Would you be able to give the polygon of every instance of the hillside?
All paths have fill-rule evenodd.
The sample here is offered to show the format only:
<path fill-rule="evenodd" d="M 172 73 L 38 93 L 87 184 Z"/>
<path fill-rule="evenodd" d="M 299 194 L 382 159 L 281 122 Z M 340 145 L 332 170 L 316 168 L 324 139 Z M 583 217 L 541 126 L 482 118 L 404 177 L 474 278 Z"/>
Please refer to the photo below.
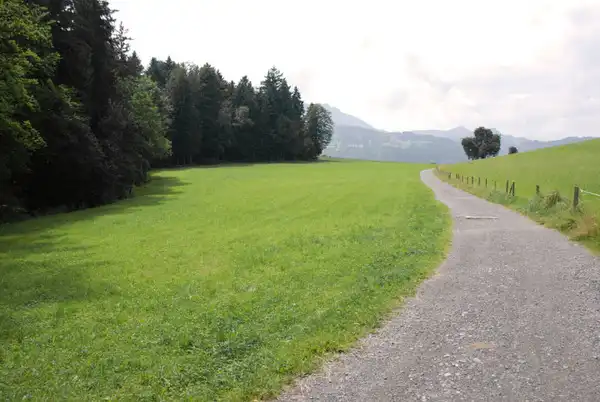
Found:
<path fill-rule="evenodd" d="M 539 184 L 544 192 L 557 190 L 566 197 L 570 197 L 574 184 L 593 192 L 600 193 L 600 166 L 597 162 L 600 151 L 600 138 L 574 144 L 564 145 L 523 153 L 451 165 L 443 167 L 455 173 L 485 177 L 500 182 L 504 182 L 508 179 L 516 181 L 518 195 L 529 197 L 535 195 L 535 186 Z M 596 198 L 587 198 L 591 202 L 596 202 Z"/>
<path fill-rule="evenodd" d="M 594 139 L 591 137 L 567 137 L 562 139 L 549 141 L 530 140 L 526 138 L 507 135 L 502 135 L 501 151 L 500 154 L 504 155 L 508 154 L 508 150 L 512 145 L 518 148 L 519 152 L 527 152 L 535 150 L 553 147 L 575 143 Z"/>

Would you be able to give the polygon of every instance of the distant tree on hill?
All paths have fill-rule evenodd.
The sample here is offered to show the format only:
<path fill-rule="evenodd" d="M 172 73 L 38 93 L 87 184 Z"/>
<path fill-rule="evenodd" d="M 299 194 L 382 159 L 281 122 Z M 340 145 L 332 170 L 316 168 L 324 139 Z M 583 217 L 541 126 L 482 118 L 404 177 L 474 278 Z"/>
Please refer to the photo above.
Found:
<path fill-rule="evenodd" d="M 492 156 L 497 156 L 500 150 L 501 139 L 499 134 L 494 134 L 493 131 L 484 127 L 479 127 L 474 132 L 474 137 L 466 137 L 462 139 L 462 145 L 466 155 L 470 160 L 483 159 Z"/>
<path fill-rule="evenodd" d="M 517 147 L 513 146 L 512 146 L 508 148 L 510 149 L 509 150 L 508 153 L 510 154 L 514 154 L 518 153 L 518 151 Z"/>

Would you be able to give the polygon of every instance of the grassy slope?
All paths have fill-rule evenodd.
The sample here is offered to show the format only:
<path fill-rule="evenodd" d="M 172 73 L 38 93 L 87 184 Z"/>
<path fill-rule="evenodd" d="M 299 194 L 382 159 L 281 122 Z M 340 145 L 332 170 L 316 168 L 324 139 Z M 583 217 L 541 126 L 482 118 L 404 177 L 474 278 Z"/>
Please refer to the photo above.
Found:
<path fill-rule="evenodd" d="M 600 166 L 597 161 L 600 154 L 600 139 L 540 150 L 459 164 L 442 166 L 442 170 L 469 176 L 475 176 L 475 186 L 467 186 L 452 179 L 452 183 L 476 194 L 494 201 L 509 205 L 548 226 L 561 230 L 576 239 L 582 241 L 596 251 L 600 251 L 600 234 L 598 230 L 597 219 L 600 213 L 600 198 L 585 194 L 581 195 L 581 211 L 571 214 L 570 207 L 574 186 L 578 185 L 585 190 L 600 194 Z M 565 202 L 551 209 L 543 208 L 544 200 L 536 198 L 536 185 L 540 186 L 542 197 L 558 190 Z M 509 199 L 504 196 L 506 180 L 515 181 L 516 199 Z M 493 180 L 497 181 L 498 193 L 484 189 L 484 178 L 488 178 L 489 188 L 493 186 Z M 482 187 L 477 186 L 477 177 L 482 179 Z"/>
<path fill-rule="evenodd" d="M 289 379 L 313 368 L 321 356 L 343 349 L 371 328 L 441 262 L 449 236 L 449 216 L 419 179 L 420 165 L 361 162 L 331 162 L 314 164 L 285 164 L 173 170 L 156 173 L 153 183 L 139 190 L 137 197 L 110 206 L 0 226 L 0 399 L 14 400 L 28 396 L 37 399 L 97 400 L 103 398 L 132 400 L 157 399 L 242 400 L 274 394 Z"/>

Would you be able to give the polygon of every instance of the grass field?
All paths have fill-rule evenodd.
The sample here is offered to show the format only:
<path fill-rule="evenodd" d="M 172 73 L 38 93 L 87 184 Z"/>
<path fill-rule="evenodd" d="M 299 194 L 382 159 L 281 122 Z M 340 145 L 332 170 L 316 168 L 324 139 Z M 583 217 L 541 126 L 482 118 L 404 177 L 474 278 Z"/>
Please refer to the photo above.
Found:
<path fill-rule="evenodd" d="M 420 165 L 365 162 L 325 162 L 310 164 L 283 164 L 173 170 L 156 173 L 152 184 L 137 190 L 137 197 L 109 206 L 0 226 L 0 400 L 72 400 L 216 400 L 246 400 L 274 395 L 292 377 L 315 368 L 323 356 L 342 350 L 372 328 L 442 261 L 450 234 L 448 212 L 419 180 Z"/>
<path fill-rule="evenodd" d="M 600 153 L 600 140 L 591 140 L 579 143 L 494 158 L 452 165 L 441 166 L 440 169 L 465 176 L 475 176 L 475 185 L 465 185 L 454 179 L 452 183 L 482 197 L 511 206 L 550 227 L 556 228 L 583 242 L 596 251 L 600 251 L 600 233 L 597 222 L 600 217 L 600 198 L 589 194 L 581 194 L 580 210 L 574 213 L 570 210 L 575 184 L 587 191 L 600 194 L 600 165 L 597 160 Z M 543 208 L 544 198 L 557 190 L 563 201 L 552 208 Z M 515 181 L 515 198 L 504 197 L 506 180 Z M 541 197 L 536 195 L 536 185 L 540 186 Z M 497 192 L 492 191 L 494 181 L 497 181 Z M 483 185 L 488 178 L 488 189 Z M 478 185 L 478 177 L 481 177 L 482 183 Z M 441 177 L 447 180 L 446 175 Z"/>

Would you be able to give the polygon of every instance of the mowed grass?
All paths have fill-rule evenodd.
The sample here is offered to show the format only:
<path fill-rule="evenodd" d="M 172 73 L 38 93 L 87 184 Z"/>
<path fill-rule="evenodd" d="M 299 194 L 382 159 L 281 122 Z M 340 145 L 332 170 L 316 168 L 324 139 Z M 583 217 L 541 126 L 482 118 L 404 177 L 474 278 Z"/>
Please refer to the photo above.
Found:
<path fill-rule="evenodd" d="M 294 377 L 312 370 L 330 353 L 345 350 L 352 342 L 373 328 L 442 261 L 450 235 L 448 212 L 419 180 L 420 165 L 365 162 L 326 162 L 310 164 L 281 164 L 172 170 L 156 173 L 151 184 L 137 191 L 137 197 L 109 206 L 0 226 L 0 400 L 183 400 L 245 400 L 273 396 Z"/>
<path fill-rule="evenodd" d="M 574 186 L 600 195 L 600 165 L 597 160 L 600 153 L 600 139 L 562 146 L 458 164 L 441 166 L 441 170 L 475 178 L 475 185 L 467 185 L 453 178 L 450 182 L 475 194 L 512 207 L 549 226 L 560 230 L 581 241 L 596 251 L 600 251 L 600 232 L 598 228 L 598 219 L 600 215 L 600 197 L 581 192 L 579 209 L 572 212 L 572 202 L 574 195 Z M 547 203 L 543 198 L 557 191 L 562 200 L 559 204 L 550 208 L 543 207 Z M 506 180 L 515 183 L 515 197 L 505 197 Z M 540 187 L 541 196 L 536 196 L 536 184 Z M 497 191 L 493 192 L 494 180 L 497 184 Z M 488 188 L 483 185 L 488 178 Z M 440 175 L 443 179 L 447 180 L 447 175 Z M 480 176 L 482 185 L 477 185 Z"/>

